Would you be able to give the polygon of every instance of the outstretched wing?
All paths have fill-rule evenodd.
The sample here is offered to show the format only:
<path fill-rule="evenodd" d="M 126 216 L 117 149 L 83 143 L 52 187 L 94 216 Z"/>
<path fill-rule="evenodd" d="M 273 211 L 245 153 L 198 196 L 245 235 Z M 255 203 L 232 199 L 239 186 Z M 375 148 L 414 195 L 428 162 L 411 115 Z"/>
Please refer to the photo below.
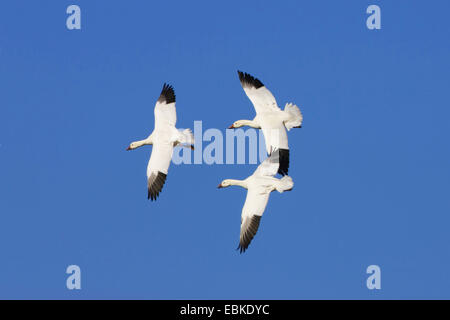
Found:
<path fill-rule="evenodd" d="M 282 123 L 276 128 L 262 128 L 263 133 L 267 152 L 270 153 L 274 150 L 278 150 L 279 154 L 279 168 L 278 172 L 282 175 L 288 174 L 289 164 L 289 152 L 287 132 Z"/>
<path fill-rule="evenodd" d="M 239 78 L 242 86 L 246 94 L 251 101 L 254 106 L 255 110 L 257 114 L 273 111 L 280 111 L 275 98 L 272 94 L 264 85 L 261 81 L 246 73 L 238 71 Z"/>
<path fill-rule="evenodd" d="M 279 168 L 280 164 L 280 154 L 278 149 L 276 149 L 272 151 L 272 152 L 258 167 L 255 171 L 254 175 L 265 176 L 274 176 L 277 172 Z"/>
<path fill-rule="evenodd" d="M 242 208 L 241 222 L 240 239 L 238 248 L 240 251 L 240 253 L 245 252 L 258 230 L 261 218 L 267 204 L 269 197 L 269 193 L 260 193 L 254 189 L 252 190 L 248 190 L 246 200 L 243 209 Z"/>
<path fill-rule="evenodd" d="M 173 146 L 169 143 L 154 143 L 151 156 L 149 160 L 147 169 L 148 187 L 148 199 L 155 200 L 159 195 L 163 187 L 166 180 L 167 175 L 173 152 Z"/>
<path fill-rule="evenodd" d="M 154 109 L 155 121 L 155 129 L 164 126 L 168 125 L 175 126 L 177 118 L 176 117 L 176 112 L 175 101 L 176 99 L 174 90 L 172 86 L 165 83 L 162 90 L 160 96 L 157 101 Z"/>

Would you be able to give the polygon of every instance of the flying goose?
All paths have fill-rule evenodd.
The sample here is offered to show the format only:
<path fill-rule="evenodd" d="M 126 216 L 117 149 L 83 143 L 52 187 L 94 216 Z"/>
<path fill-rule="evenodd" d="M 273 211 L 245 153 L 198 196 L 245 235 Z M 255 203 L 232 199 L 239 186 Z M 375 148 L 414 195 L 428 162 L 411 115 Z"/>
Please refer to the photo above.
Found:
<path fill-rule="evenodd" d="M 169 166 L 172 158 L 173 148 L 178 145 L 185 147 L 189 147 L 193 149 L 194 138 L 190 129 L 180 130 L 175 127 L 176 123 L 175 93 L 173 87 L 165 83 L 154 108 L 155 122 L 154 130 L 146 139 L 138 141 L 132 142 L 126 150 L 132 150 L 144 145 L 153 145 L 151 156 L 149 160 L 147 168 L 148 188 L 148 199 L 156 200 L 164 185 L 167 175 Z"/>
<path fill-rule="evenodd" d="M 228 179 L 224 180 L 219 184 L 218 188 L 222 188 L 234 185 L 240 186 L 247 189 L 247 196 L 242 210 L 241 219 L 240 241 L 238 248 L 240 253 L 245 252 L 256 233 L 258 229 L 262 215 L 267 205 L 270 193 L 275 190 L 281 193 L 292 190 L 294 184 L 292 178 L 286 175 L 279 179 L 274 177 L 279 169 L 279 153 L 276 149 L 267 159 L 260 164 L 253 174 L 244 180 L 240 180 Z"/>
<path fill-rule="evenodd" d="M 289 154 L 288 139 L 286 129 L 289 130 L 293 128 L 301 128 L 303 118 L 302 114 L 297 106 L 287 102 L 283 111 L 278 106 L 274 96 L 264 85 L 261 81 L 249 74 L 238 71 L 239 78 L 242 86 L 246 94 L 252 103 L 257 114 L 253 120 L 238 120 L 231 125 L 229 129 L 245 126 L 261 129 L 265 138 L 267 153 L 269 154 L 275 149 L 279 149 L 280 165 L 278 172 L 282 175 L 287 175 L 289 166 Z"/>

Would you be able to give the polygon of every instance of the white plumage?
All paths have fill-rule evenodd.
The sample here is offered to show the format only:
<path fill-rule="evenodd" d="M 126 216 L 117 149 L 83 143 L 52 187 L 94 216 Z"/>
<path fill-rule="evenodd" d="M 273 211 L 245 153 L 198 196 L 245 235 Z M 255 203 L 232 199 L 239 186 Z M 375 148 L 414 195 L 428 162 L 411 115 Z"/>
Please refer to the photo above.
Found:
<path fill-rule="evenodd" d="M 280 166 L 277 172 L 283 175 L 287 175 L 289 166 L 289 152 L 288 139 L 286 129 L 289 130 L 295 127 L 301 128 L 303 117 L 301 111 L 297 106 L 291 103 L 287 103 L 283 111 L 279 108 L 275 98 L 269 90 L 264 85 L 261 81 L 246 73 L 238 71 L 239 77 L 244 91 L 252 103 L 257 114 L 253 120 L 239 120 L 233 123 L 229 128 L 238 128 L 244 126 L 248 126 L 261 129 L 264 135 L 267 152 L 270 154 L 274 149 L 278 149 L 280 154 Z"/>
<path fill-rule="evenodd" d="M 175 93 L 172 86 L 164 84 L 161 94 L 156 103 L 154 110 L 155 120 L 155 124 L 153 132 L 145 140 L 136 141 L 131 143 L 127 150 L 132 150 L 144 145 L 153 145 L 152 153 L 147 166 L 148 192 L 148 199 L 156 200 L 164 185 L 172 157 L 174 146 L 180 145 L 181 146 L 193 148 L 194 138 L 190 129 L 180 130 L 175 127 L 177 120 L 175 102 Z"/>
<path fill-rule="evenodd" d="M 222 181 L 218 187 L 222 188 L 234 185 L 240 186 L 247 189 L 247 196 L 242 210 L 241 219 L 241 226 L 239 246 L 240 252 L 245 252 L 253 238 L 257 232 L 260 222 L 261 217 L 265 209 L 271 192 L 275 190 L 281 193 L 285 191 L 290 191 L 294 186 L 292 178 L 286 175 L 280 179 L 274 178 L 279 168 L 279 153 L 276 149 L 267 159 L 260 164 L 253 174 L 244 180 L 227 179 Z"/>

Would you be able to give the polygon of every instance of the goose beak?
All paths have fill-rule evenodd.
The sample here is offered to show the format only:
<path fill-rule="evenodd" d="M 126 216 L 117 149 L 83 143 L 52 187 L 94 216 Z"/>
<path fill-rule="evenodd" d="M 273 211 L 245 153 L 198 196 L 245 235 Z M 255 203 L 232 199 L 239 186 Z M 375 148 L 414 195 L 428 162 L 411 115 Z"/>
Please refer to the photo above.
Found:
<path fill-rule="evenodd" d="M 131 146 L 127 147 L 126 151 L 128 151 L 132 149 L 129 147 Z"/>
<path fill-rule="evenodd" d="M 223 188 L 221 184 L 219 184 L 217 188 Z"/>
<path fill-rule="evenodd" d="M 227 128 L 229 129 L 233 129 L 234 127 L 233 123 L 230 127 Z"/>

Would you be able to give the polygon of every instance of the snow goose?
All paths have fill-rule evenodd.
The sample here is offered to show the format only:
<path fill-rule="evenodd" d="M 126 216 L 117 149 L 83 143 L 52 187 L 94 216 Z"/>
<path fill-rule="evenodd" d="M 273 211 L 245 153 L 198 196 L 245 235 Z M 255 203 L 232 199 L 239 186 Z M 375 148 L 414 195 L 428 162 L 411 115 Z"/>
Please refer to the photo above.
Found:
<path fill-rule="evenodd" d="M 240 180 L 228 179 L 224 180 L 219 184 L 218 188 L 222 188 L 234 185 L 240 186 L 247 189 L 247 194 L 241 215 L 241 221 L 240 240 L 238 248 L 240 253 L 245 252 L 256 233 L 258 229 L 262 215 L 268 202 L 269 196 L 272 191 L 276 190 L 281 193 L 292 190 L 294 184 L 292 178 L 286 175 L 279 179 L 274 177 L 279 169 L 279 153 L 276 149 L 267 159 L 260 164 L 253 174 L 244 180 Z"/>
<path fill-rule="evenodd" d="M 261 81 L 249 74 L 238 71 L 239 78 L 242 86 L 246 94 L 254 106 L 256 113 L 256 117 L 252 120 L 239 120 L 233 123 L 229 128 L 238 128 L 244 126 L 249 126 L 255 128 L 262 129 L 268 154 L 275 149 L 279 149 L 280 165 L 278 172 L 282 175 L 287 175 L 289 166 L 289 154 L 288 139 L 286 131 L 295 128 L 301 128 L 303 118 L 302 114 L 297 106 L 287 102 L 283 111 L 278 106 L 274 96 L 264 85 Z"/>
<path fill-rule="evenodd" d="M 164 185 L 168 173 L 168 169 L 171 161 L 174 147 L 178 145 L 185 147 L 189 147 L 193 149 L 194 138 L 190 129 L 180 130 L 175 127 L 176 123 L 175 93 L 173 87 L 164 83 L 162 91 L 156 103 L 154 110 L 155 120 L 155 124 L 153 132 L 147 138 L 143 140 L 132 142 L 126 150 L 132 150 L 144 145 L 153 145 L 152 153 L 147 166 L 148 192 L 148 199 L 156 200 Z"/>

